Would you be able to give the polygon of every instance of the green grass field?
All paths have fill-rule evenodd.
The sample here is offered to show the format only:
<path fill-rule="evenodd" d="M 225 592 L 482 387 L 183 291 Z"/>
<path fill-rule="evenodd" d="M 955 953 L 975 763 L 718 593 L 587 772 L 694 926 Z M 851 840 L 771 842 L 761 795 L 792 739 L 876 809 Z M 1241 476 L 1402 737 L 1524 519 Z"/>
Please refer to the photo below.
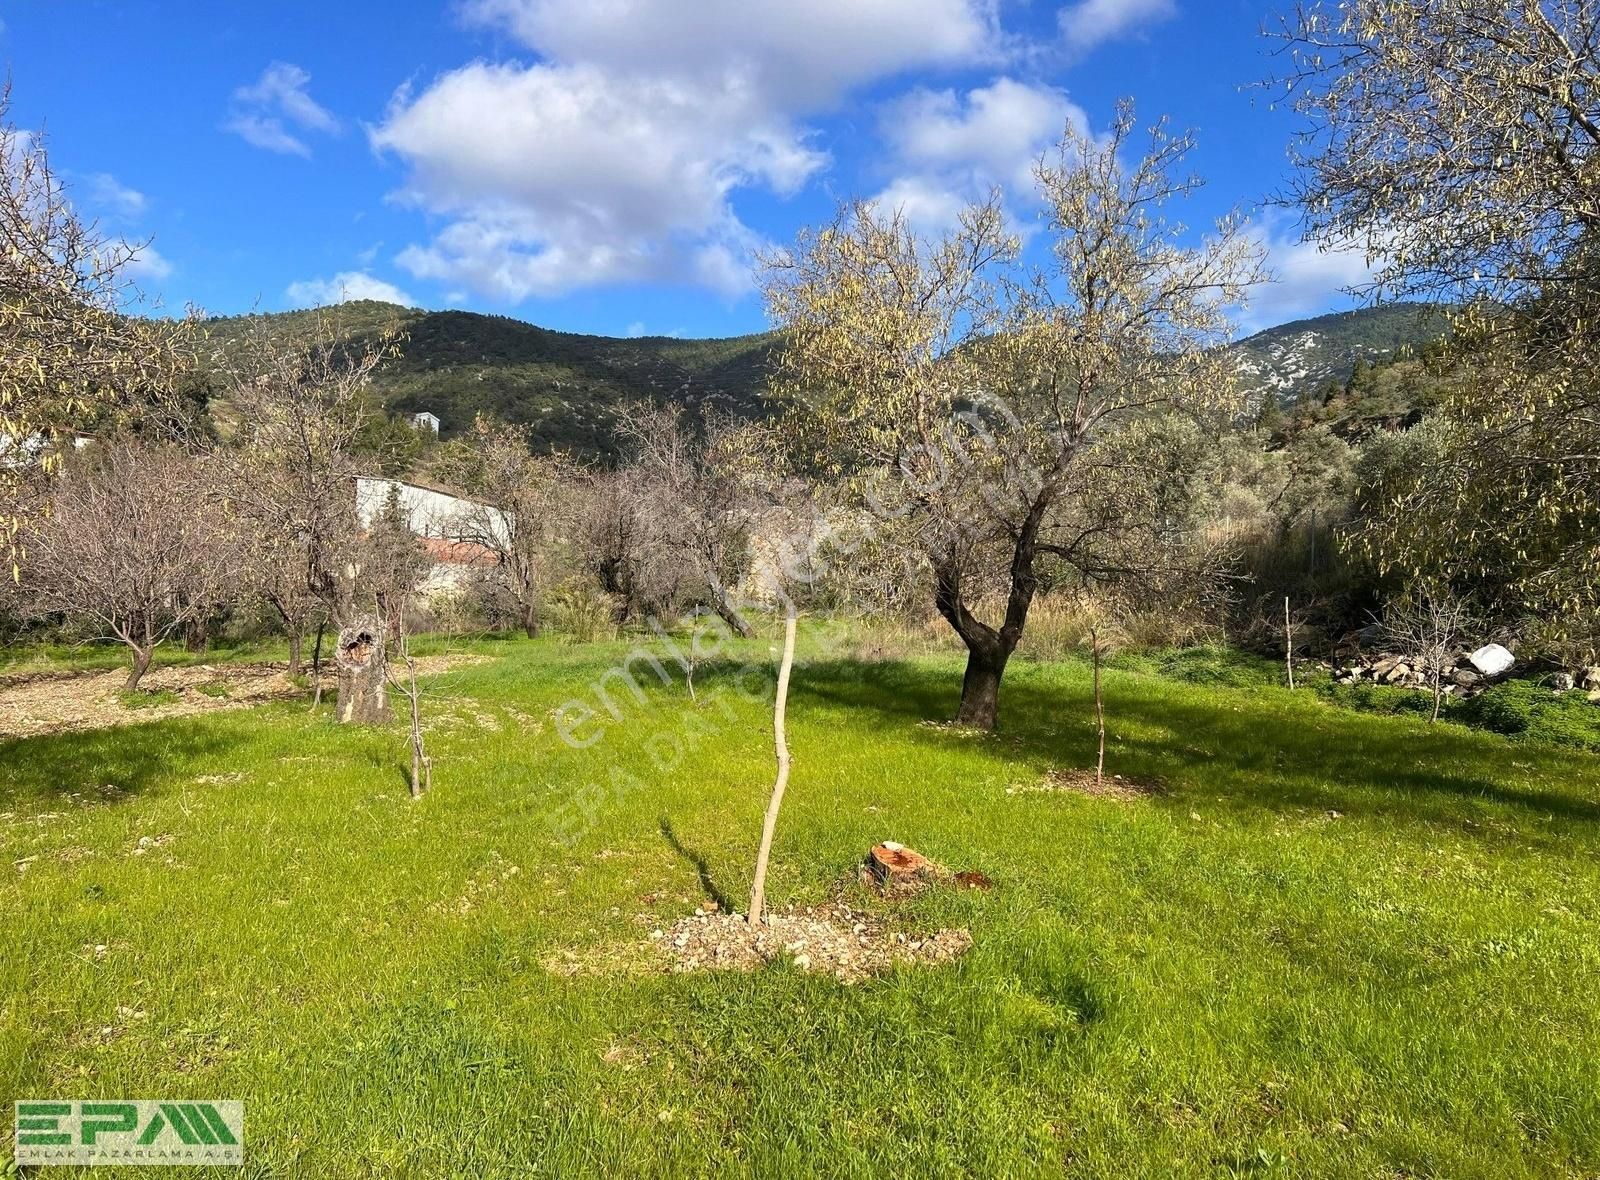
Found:
<path fill-rule="evenodd" d="M 908 968 L 854 987 L 779 964 L 751 976 L 606 969 L 712 895 L 743 908 L 771 772 L 766 639 L 743 648 L 759 675 L 716 665 L 697 674 L 700 706 L 652 679 L 643 705 L 613 686 L 624 720 L 583 728 L 587 750 L 562 744 L 551 711 L 591 687 L 626 649 L 521 641 L 483 645 L 501 658 L 435 679 L 427 701 L 436 789 L 419 804 L 407 800 L 403 733 L 345 730 L 292 704 L 0 745 L 0 1098 L 244 1098 L 248 1176 L 302 1177 L 731 1174 L 1407 1177 L 1593 1176 L 1600 1172 L 1600 768 L 1593 755 L 1418 720 L 1356 713 L 1306 692 L 1187 683 L 1126 669 L 1107 673 L 1112 771 L 1165 778 L 1169 794 L 1136 802 L 1006 790 L 1093 759 L 1085 666 L 1018 662 L 1007 675 L 1000 735 L 985 738 L 919 724 L 953 713 L 960 664 L 946 657 L 867 665 L 813 655 L 797 667 L 789 714 L 795 766 L 768 893 L 777 905 L 859 895 L 852 867 L 871 843 L 892 838 L 997 882 L 991 893 L 937 890 L 881 909 L 906 931 L 967 925 L 976 946 L 952 968 Z"/>

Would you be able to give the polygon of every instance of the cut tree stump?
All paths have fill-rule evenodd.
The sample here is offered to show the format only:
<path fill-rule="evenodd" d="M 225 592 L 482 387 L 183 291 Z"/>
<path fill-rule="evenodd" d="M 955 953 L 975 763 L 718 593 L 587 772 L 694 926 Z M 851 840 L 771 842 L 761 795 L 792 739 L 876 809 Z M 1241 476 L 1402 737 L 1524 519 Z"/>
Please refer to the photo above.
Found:
<path fill-rule="evenodd" d="M 882 890 L 915 889 L 936 879 L 938 875 L 938 868 L 933 862 L 914 850 L 894 842 L 884 842 L 872 848 L 864 861 L 861 875 L 864 883 L 875 885 Z"/>
<path fill-rule="evenodd" d="M 358 617 L 340 629 L 334 656 L 339 674 L 337 707 L 339 720 L 347 724 L 386 724 L 393 720 L 387 690 L 386 626 L 379 617 L 369 615 Z"/>

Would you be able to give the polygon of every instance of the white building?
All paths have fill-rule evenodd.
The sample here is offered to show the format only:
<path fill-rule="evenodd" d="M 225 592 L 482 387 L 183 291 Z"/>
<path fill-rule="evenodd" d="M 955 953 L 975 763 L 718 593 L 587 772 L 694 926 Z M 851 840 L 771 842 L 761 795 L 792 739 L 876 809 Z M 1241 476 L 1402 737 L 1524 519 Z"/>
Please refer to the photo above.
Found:
<path fill-rule="evenodd" d="M 358 476 L 356 483 L 356 509 L 361 526 L 368 529 L 393 500 L 411 532 L 422 539 L 435 567 L 422 588 L 424 594 L 459 589 L 474 571 L 498 566 L 498 552 L 509 540 L 507 518 L 499 509 L 437 488 L 396 480 Z"/>
<path fill-rule="evenodd" d="M 356 508 L 361 526 L 366 529 L 386 508 L 393 495 L 410 531 L 420 537 L 456 541 L 478 542 L 507 538 L 506 518 L 500 510 L 442 489 L 420 484 L 382 478 L 358 477 L 356 481 Z"/>
<path fill-rule="evenodd" d="M 419 431 L 428 431 L 437 436 L 440 430 L 441 423 L 439 418 L 431 412 L 423 411 L 413 415 L 411 421 L 413 428 Z"/>

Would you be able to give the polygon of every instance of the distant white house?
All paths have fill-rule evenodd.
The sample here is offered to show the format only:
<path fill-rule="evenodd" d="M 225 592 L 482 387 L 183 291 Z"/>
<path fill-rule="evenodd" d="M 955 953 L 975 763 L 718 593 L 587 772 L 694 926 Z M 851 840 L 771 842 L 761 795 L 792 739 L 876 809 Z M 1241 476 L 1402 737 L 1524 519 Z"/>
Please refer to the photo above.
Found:
<path fill-rule="evenodd" d="M 413 415 L 411 421 L 414 429 L 420 431 L 428 431 L 437 436 L 440 430 L 441 423 L 439 418 L 431 412 L 423 411 Z"/>
<path fill-rule="evenodd" d="M 460 589 L 474 569 L 492 568 L 498 564 L 497 550 L 509 537 L 507 518 L 501 510 L 442 489 L 405 481 L 366 477 L 356 478 L 356 509 L 361 526 L 368 529 L 393 500 L 411 532 L 422 539 L 435 567 L 423 587 L 425 593 Z"/>

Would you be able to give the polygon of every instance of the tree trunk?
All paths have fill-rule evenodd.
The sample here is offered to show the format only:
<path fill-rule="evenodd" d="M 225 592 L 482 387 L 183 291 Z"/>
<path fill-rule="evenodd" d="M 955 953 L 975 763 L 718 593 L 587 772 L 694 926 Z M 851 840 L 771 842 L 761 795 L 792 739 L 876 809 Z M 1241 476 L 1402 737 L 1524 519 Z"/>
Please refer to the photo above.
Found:
<path fill-rule="evenodd" d="M 521 607 L 521 625 L 527 638 L 532 639 L 538 636 L 540 629 L 537 606 L 530 600 Z"/>
<path fill-rule="evenodd" d="M 339 675 L 337 709 L 340 722 L 346 724 L 384 724 L 392 720 L 387 688 L 386 628 L 382 619 L 375 615 L 356 618 L 340 629 L 335 655 Z"/>
<path fill-rule="evenodd" d="M 741 638 L 751 638 L 756 633 L 749 623 L 735 610 L 725 594 L 714 591 L 712 606 L 717 616 L 729 626 L 733 632 Z"/>
<path fill-rule="evenodd" d="M 971 646 L 963 682 L 960 706 L 955 720 L 958 725 L 985 730 L 994 730 L 997 721 L 998 694 L 1003 674 L 1010 655 L 998 648 Z"/>
<path fill-rule="evenodd" d="M 153 656 L 153 647 L 135 648 L 133 650 L 130 672 L 125 682 L 123 691 L 131 693 L 136 691 L 143 677 L 149 669 Z"/>
<path fill-rule="evenodd" d="M 785 732 L 786 704 L 794 653 L 796 633 L 796 616 L 792 601 L 787 610 L 785 621 L 785 639 L 774 706 L 774 736 L 777 771 L 774 787 L 765 816 L 754 876 L 748 921 L 751 927 L 761 927 L 763 920 L 765 882 L 775 828 L 790 772 L 790 759 Z"/>
<path fill-rule="evenodd" d="M 209 647 L 209 619 L 202 617 L 196 617 L 188 622 L 185 628 L 185 645 L 187 650 L 192 653 L 204 653 Z"/>
<path fill-rule="evenodd" d="M 326 615 L 319 619 L 314 645 L 312 665 L 313 697 L 311 708 L 312 712 L 320 705 L 322 697 L 322 659 L 323 641 L 327 624 Z"/>
<path fill-rule="evenodd" d="M 288 673 L 289 677 L 297 677 L 301 674 L 303 663 L 303 635 L 298 629 L 294 629 L 289 632 L 288 640 L 289 646 Z"/>

